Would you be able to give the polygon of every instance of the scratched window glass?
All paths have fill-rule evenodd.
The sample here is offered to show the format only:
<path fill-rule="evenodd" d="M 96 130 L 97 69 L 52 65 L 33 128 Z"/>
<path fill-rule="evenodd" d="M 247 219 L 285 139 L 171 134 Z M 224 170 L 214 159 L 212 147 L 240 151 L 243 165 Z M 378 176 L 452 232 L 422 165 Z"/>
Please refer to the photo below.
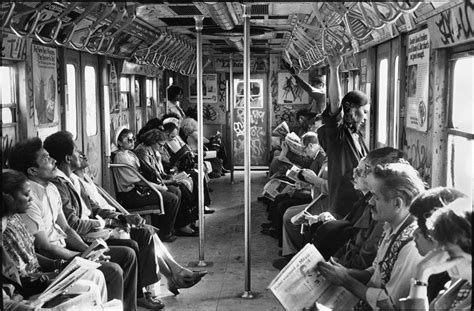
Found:
<path fill-rule="evenodd" d="M 95 68 L 91 66 L 85 66 L 85 71 L 84 69 L 85 76 L 86 114 L 86 132 L 87 136 L 93 136 L 97 134 L 97 105 L 96 84 L 97 86 L 96 73 Z"/>

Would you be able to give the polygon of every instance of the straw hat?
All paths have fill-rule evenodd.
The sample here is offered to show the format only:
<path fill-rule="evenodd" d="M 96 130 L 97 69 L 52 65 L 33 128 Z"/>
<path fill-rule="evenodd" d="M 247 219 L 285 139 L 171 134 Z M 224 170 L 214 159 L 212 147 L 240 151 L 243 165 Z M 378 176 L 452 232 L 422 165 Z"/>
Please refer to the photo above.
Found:
<path fill-rule="evenodd" d="M 118 148 L 118 139 L 120 135 L 123 130 L 128 129 L 126 126 L 120 126 L 116 129 L 115 130 L 112 143 Z"/>

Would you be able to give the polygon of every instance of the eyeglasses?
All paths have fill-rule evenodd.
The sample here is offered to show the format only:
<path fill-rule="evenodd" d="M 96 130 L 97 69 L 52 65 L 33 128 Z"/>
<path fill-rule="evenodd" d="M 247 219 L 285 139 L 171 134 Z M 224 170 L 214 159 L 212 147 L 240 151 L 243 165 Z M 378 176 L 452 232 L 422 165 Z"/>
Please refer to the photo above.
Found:
<path fill-rule="evenodd" d="M 137 140 L 136 139 L 135 137 L 130 137 L 132 138 L 128 138 L 125 140 L 129 143 L 133 143 Z"/>

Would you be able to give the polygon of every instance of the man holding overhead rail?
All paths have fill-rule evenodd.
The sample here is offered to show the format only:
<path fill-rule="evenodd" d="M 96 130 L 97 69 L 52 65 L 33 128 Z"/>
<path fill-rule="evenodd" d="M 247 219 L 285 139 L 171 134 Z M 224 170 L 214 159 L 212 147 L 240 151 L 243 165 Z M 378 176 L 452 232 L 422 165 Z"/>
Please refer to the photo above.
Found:
<path fill-rule="evenodd" d="M 352 182 L 352 174 L 353 170 L 358 164 L 362 157 L 367 156 L 368 150 L 365 144 L 360 130 L 367 118 L 370 108 L 369 99 L 363 92 L 355 90 L 348 93 L 340 100 L 341 92 L 338 69 L 342 60 L 340 55 L 328 55 L 328 61 L 330 66 L 329 91 L 330 105 L 323 113 L 323 126 L 318 129 L 318 135 L 320 143 L 327 155 L 328 159 L 329 208 L 329 211 L 335 215 L 338 219 L 344 217 L 350 210 L 353 204 L 358 199 L 357 192 L 354 188 Z"/>

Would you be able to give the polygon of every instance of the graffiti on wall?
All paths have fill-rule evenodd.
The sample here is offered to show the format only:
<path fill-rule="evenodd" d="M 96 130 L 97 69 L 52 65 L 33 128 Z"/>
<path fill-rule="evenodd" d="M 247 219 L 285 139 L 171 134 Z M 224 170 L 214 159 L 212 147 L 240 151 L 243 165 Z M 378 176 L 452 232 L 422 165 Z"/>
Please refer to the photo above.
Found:
<path fill-rule="evenodd" d="M 14 143 L 14 139 L 7 134 L 6 135 L 2 135 L 2 144 L 1 148 L 2 156 L 2 168 L 6 168 L 6 164 L 9 152 L 11 149 Z"/>
<path fill-rule="evenodd" d="M 464 42 L 474 37 L 474 2 L 471 0 L 465 0 L 464 2 L 436 15 L 428 20 L 428 26 L 430 33 L 432 36 L 432 47 L 437 48 L 444 47 Z"/>
<path fill-rule="evenodd" d="M 264 124 L 265 120 L 265 111 L 258 109 L 252 109 L 250 113 L 250 138 L 251 160 L 251 165 L 266 165 L 266 155 L 267 151 L 266 142 L 266 132 Z M 245 143 L 244 139 L 245 135 L 244 108 L 237 108 L 235 111 L 235 120 L 233 125 L 234 139 L 234 161 L 236 165 L 243 165 L 244 161 L 244 155 Z"/>
<path fill-rule="evenodd" d="M 405 153 L 407 154 L 407 158 L 411 165 L 416 168 L 422 178 L 425 182 L 430 183 L 431 179 L 431 159 L 429 149 L 427 145 L 421 140 L 423 139 L 418 138 L 411 143 L 405 147 Z"/>

